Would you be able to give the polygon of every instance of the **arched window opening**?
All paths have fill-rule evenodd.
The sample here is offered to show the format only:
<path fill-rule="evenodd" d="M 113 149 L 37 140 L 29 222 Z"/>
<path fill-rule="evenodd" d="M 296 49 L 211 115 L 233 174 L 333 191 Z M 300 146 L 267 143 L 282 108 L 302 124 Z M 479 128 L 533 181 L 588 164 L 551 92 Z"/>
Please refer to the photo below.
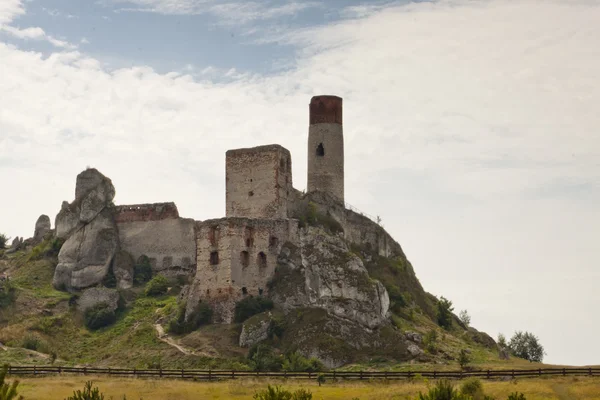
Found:
<path fill-rule="evenodd" d="M 263 289 L 261 288 L 258 289 L 259 295 L 260 296 L 264 295 L 263 294 Z"/>
<path fill-rule="evenodd" d="M 249 264 L 249 253 L 246 251 L 242 251 L 240 254 L 240 261 L 243 267 L 247 267 Z"/>
<path fill-rule="evenodd" d="M 277 247 L 279 242 L 277 237 L 273 236 L 271 236 L 269 240 L 269 245 L 271 248 L 275 248 Z"/>
<path fill-rule="evenodd" d="M 316 151 L 316 155 L 319 156 L 323 156 L 325 155 L 325 151 L 324 147 L 322 143 L 320 143 L 317 148 Z"/>
<path fill-rule="evenodd" d="M 260 252 L 258 255 L 257 262 L 258 266 L 261 267 L 266 267 L 267 265 L 267 257 L 265 253 L 264 252 Z"/>
<path fill-rule="evenodd" d="M 219 263 L 219 256 L 218 252 L 215 251 L 210 253 L 210 264 L 213 265 L 218 265 Z"/>
<path fill-rule="evenodd" d="M 247 291 L 246 287 L 242 287 L 242 293 L 243 295 L 247 295 Z"/>

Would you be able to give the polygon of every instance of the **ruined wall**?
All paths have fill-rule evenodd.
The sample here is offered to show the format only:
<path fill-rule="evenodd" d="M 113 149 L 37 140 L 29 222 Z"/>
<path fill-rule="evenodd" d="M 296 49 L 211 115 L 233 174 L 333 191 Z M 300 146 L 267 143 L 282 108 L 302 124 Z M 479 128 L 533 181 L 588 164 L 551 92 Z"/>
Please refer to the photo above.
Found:
<path fill-rule="evenodd" d="M 268 145 L 251 148 L 230 150 L 226 154 L 226 217 L 268 218 L 286 218 L 288 197 L 292 195 L 292 171 L 291 156 L 288 150 L 278 145 Z"/>
<path fill-rule="evenodd" d="M 179 216 L 178 210 L 175 204 L 171 202 L 167 203 L 142 204 L 130 205 L 115 206 L 115 218 L 117 223 L 123 222 L 146 221 L 156 221 L 171 218 L 178 218 Z"/>
<path fill-rule="evenodd" d="M 316 96 L 311 99 L 309 110 L 309 122 L 307 180 L 307 192 L 320 191 L 328 193 L 344 202 L 344 147 L 342 117 L 342 99 L 336 96 Z"/>
<path fill-rule="evenodd" d="M 297 221 L 286 219 L 223 218 L 196 223 L 197 253 L 197 266 L 195 278 L 189 293 L 188 302 L 188 313 L 201 300 L 211 303 L 216 313 L 216 322 L 231 322 L 233 317 L 233 307 L 236 301 L 247 295 L 260 295 L 265 291 L 269 279 L 273 276 L 281 246 L 288 240 L 296 241 L 298 236 Z"/>
<path fill-rule="evenodd" d="M 158 203 L 156 204 L 128 205 L 116 207 L 117 211 L 115 217 L 118 229 L 121 248 L 131 254 L 136 261 L 142 254 L 149 257 L 154 272 L 161 272 L 167 275 L 194 274 L 196 259 L 195 220 L 179 218 L 178 210 L 174 203 Z"/>

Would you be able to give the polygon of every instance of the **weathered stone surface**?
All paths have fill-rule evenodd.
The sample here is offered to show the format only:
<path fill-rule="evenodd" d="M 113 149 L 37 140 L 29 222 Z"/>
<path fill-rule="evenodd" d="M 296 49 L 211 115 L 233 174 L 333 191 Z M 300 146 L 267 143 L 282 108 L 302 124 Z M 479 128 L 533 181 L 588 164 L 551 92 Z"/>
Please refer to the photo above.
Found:
<path fill-rule="evenodd" d="M 80 228 L 71 235 L 63 245 L 58 257 L 59 262 L 56 268 L 53 283 L 54 287 L 58 289 L 80 289 L 89 287 L 100 283 L 107 273 L 113 258 L 118 249 L 118 233 L 112 216 L 109 210 L 104 210 L 90 223 Z"/>
<path fill-rule="evenodd" d="M 84 312 L 88 309 L 100 303 L 107 303 L 114 312 L 118 307 L 119 294 L 116 289 L 112 289 L 101 287 L 93 287 L 83 291 L 77 301 L 77 307 L 80 311 Z"/>
<path fill-rule="evenodd" d="M 117 283 L 117 288 L 122 289 L 128 289 L 133 286 L 134 268 L 134 261 L 132 257 L 128 252 L 122 250 L 117 252 L 113 261 L 113 272 L 115 276 Z"/>
<path fill-rule="evenodd" d="M 250 347 L 268 338 L 268 330 L 271 322 L 272 316 L 271 312 L 266 312 L 254 316 L 245 321 L 242 328 L 242 331 L 239 338 L 239 343 L 240 347 Z"/>
<path fill-rule="evenodd" d="M 44 238 L 51 230 L 51 223 L 50 218 L 46 215 L 41 215 L 36 222 L 35 227 L 33 238 L 34 242 L 41 242 Z"/>
<path fill-rule="evenodd" d="M 469 327 L 467 332 L 470 337 L 473 341 L 482 345 L 488 348 L 493 349 L 497 347 L 497 345 L 493 338 L 484 332 L 481 332 L 472 327 Z"/>
<path fill-rule="evenodd" d="M 14 238 L 9 249 L 7 251 L 6 249 L 6 254 L 10 254 L 15 252 L 22 248 L 23 246 L 23 238 L 18 236 Z"/>
<path fill-rule="evenodd" d="M 77 204 L 70 205 L 67 201 L 63 201 L 61 208 L 55 219 L 55 236 L 63 239 L 67 238 L 79 224 L 79 208 Z"/>
<path fill-rule="evenodd" d="M 417 344 L 421 344 L 422 342 L 422 335 L 418 333 L 410 331 L 406 331 L 405 334 L 406 339 L 413 342 Z"/>
<path fill-rule="evenodd" d="M 300 234 L 300 248 L 288 242 L 283 247 L 279 257 L 274 286 L 271 293 L 273 300 L 287 310 L 303 307 L 316 307 L 325 309 L 330 314 L 356 322 L 369 328 L 374 328 L 387 320 L 390 302 L 386 289 L 379 281 L 371 279 L 361 260 L 350 252 L 343 239 L 325 234 L 317 228 L 310 227 Z"/>
<path fill-rule="evenodd" d="M 100 186 L 104 186 L 107 188 L 112 187 L 112 195 L 107 197 L 109 203 L 114 197 L 114 188 L 110 180 L 102 174 L 95 168 L 89 168 L 79 174 L 76 179 L 76 187 L 75 198 L 79 199 L 85 196 L 90 190 L 98 188 Z M 106 192 L 107 196 L 110 192 Z"/>
<path fill-rule="evenodd" d="M 422 349 L 414 343 L 409 343 L 407 347 L 407 349 L 411 356 L 415 358 L 418 357 L 424 353 Z"/>
<path fill-rule="evenodd" d="M 88 223 L 93 219 L 107 206 L 111 203 L 114 197 L 115 193 L 114 187 L 109 179 L 105 178 L 97 187 L 88 190 L 81 200 L 80 207 L 80 214 L 79 218 L 81 222 Z"/>

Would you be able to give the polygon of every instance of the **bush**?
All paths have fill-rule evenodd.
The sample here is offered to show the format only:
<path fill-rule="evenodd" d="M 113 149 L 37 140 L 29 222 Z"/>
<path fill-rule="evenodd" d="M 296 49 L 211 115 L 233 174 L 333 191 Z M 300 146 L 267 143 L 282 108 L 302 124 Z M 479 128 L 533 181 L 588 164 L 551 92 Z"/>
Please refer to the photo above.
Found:
<path fill-rule="evenodd" d="M 23 337 L 21 344 L 21 347 L 30 350 L 37 351 L 41 349 L 42 345 L 42 343 L 39 337 L 35 335 L 28 334 Z"/>
<path fill-rule="evenodd" d="M 509 342 L 508 346 L 513 354 L 518 357 L 523 358 L 532 362 L 542 362 L 545 352 L 537 337 L 531 333 L 518 331 L 514 335 Z"/>
<path fill-rule="evenodd" d="M 258 344 L 250 348 L 247 356 L 250 361 L 251 368 L 256 371 L 279 371 L 282 369 L 283 359 L 280 355 L 273 354 L 273 349 L 268 346 L 264 344 Z"/>
<path fill-rule="evenodd" d="M 145 296 L 157 296 L 165 294 L 168 291 L 169 283 L 168 279 L 162 275 L 157 275 L 151 279 L 147 284 L 145 290 Z"/>
<path fill-rule="evenodd" d="M 0 308 L 6 307 L 13 303 L 16 297 L 16 290 L 12 283 L 8 280 L 3 280 L 5 281 L 0 281 Z"/>
<path fill-rule="evenodd" d="M 236 303 L 235 307 L 234 316 L 234 321 L 239 323 L 243 322 L 250 317 L 273 308 L 273 302 L 269 299 L 259 296 L 257 297 L 249 296 Z"/>
<path fill-rule="evenodd" d="M 468 314 L 467 310 L 462 310 L 459 314 L 459 318 L 462 323 L 467 327 L 469 327 L 471 319 L 470 315 Z"/>
<path fill-rule="evenodd" d="M 458 361 L 461 368 L 464 368 L 468 366 L 468 363 L 469 365 L 471 361 L 471 357 L 470 355 L 465 349 L 461 349 L 459 355 Z"/>
<path fill-rule="evenodd" d="M 332 234 L 343 232 L 343 226 L 334 218 L 328 214 L 323 214 L 318 212 L 316 204 L 309 202 L 307 206 L 302 208 L 295 217 L 299 220 L 299 227 L 303 228 L 308 225 L 313 226 L 320 226 Z"/>
<path fill-rule="evenodd" d="M 322 371 L 324 368 L 323 364 L 316 358 L 312 358 L 308 359 L 303 356 L 297 352 L 292 352 L 287 355 L 282 365 L 282 370 L 290 372 L 315 372 Z"/>
<path fill-rule="evenodd" d="M 473 397 L 473 399 L 479 399 L 483 397 L 483 386 L 480 380 L 476 378 L 467 378 L 462 384 L 460 389 L 460 393 L 464 395 Z"/>
<path fill-rule="evenodd" d="M 8 237 L 4 234 L 0 234 L 0 249 L 6 249 L 7 243 L 8 242 L 10 238 Z"/>
<path fill-rule="evenodd" d="M 135 284 L 142 284 L 149 281 L 152 276 L 152 268 L 150 260 L 147 256 L 143 255 L 139 257 L 139 258 L 134 266 L 134 280 L 133 278 Z"/>
<path fill-rule="evenodd" d="M 517 392 L 510 394 L 507 399 L 508 400 L 526 400 L 526 398 L 524 394 L 522 393 Z"/>
<path fill-rule="evenodd" d="M 501 333 L 499 334 L 498 335 L 497 344 L 502 348 L 508 347 L 507 346 L 507 344 L 505 336 Z"/>
<path fill-rule="evenodd" d="M 167 328 L 168 332 L 175 334 L 186 334 L 195 330 L 205 324 L 209 324 L 212 319 L 213 311 L 208 304 L 200 302 L 189 316 L 187 322 L 185 319 L 186 307 L 186 303 L 184 302 L 178 306 L 177 314 L 169 323 Z"/>
<path fill-rule="evenodd" d="M 419 393 L 418 400 L 472 400 L 469 396 L 461 394 L 456 390 L 451 382 L 446 380 L 441 380 L 432 388 L 430 388 L 428 393 L 426 394 Z"/>
<path fill-rule="evenodd" d="M 29 256 L 29 260 L 37 260 L 46 257 L 57 257 L 65 241 L 66 240 L 59 238 L 47 238 L 33 248 Z"/>
<path fill-rule="evenodd" d="M 17 389 L 19 382 L 18 380 L 14 380 L 11 385 L 5 381 L 6 376 L 8 371 L 8 366 L 5 364 L 0 372 L 0 400 L 12 400 L 16 399 L 21 400 L 24 398 L 22 396 L 16 397 L 18 396 Z"/>
<path fill-rule="evenodd" d="M 64 400 L 104 400 L 104 395 L 100 392 L 98 387 L 92 388 L 93 383 L 91 381 L 87 381 L 84 386 L 84 391 L 78 390 L 73 392 L 73 396 L 67 398 Z"/>
<path fill-rule="evenodd" d="M 259 400 L 312 400 L 312 394 L 309 390 L 303 389 L 299 389 L 294 392 L 291 392 L 276 385 L 273 387 L 269 384 L 266 389 L 255 393 L 252 399 Z"/>
<path fill-rule="evenodd" d="M 438 337 L 437 330 L 435 329 L 431 329 L 425 336 L 423 340 L 425 347 L 425 348 L 429 353 L 434 354 L 437 352 L 437 345 Z"/>
<path fill-rule="evenodd" d="M 268 339 L 281 338 L 285 330 L 285 325 L 284 320 L 280 317 L 273 317 L 270 323 L 267 332 Z"/>
<path fill-rule="evenodd" d="M 391 309 L 395 312 L 399 312 L 401 308 L 406 306 L 407 304 L 406 300 L 400 290 L 398 286 L 390 284 L 386 288 L 388 293 L 391 304 Z"/>
<path fill-rule="evenodd" d="M 116 316 L 114 312 L 108 304 L 104 302 L 101 302 L 89 308 L 85 312 L 85 320 L 86 326 L 90 329 L 95 330 L 107 326 L 111 324 L 116 321 Z"/>
<path fill-rule="evenodd" d="M 450 329 L 452 322 L 452 316 L 451 312 L 453 311 L 452 301 L 448 300 L 442 296 L 437 304 L 437 321 L 440 326 L 445 329 Z"/>

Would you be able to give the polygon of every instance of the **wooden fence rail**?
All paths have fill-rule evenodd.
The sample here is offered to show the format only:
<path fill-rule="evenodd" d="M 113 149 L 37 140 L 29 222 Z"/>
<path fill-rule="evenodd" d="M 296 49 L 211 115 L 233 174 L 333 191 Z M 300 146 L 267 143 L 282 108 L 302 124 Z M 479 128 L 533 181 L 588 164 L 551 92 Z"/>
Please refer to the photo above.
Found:
<path fill-rule="evenodd" d="M 182 369 L 136 369 L 81 367 L 45 366 L 9 366 L 8 375 L 28 375 L 73 374 L 148 377 L 191 379 L 200 380 L 218 380 L 242 378 L 281 378 L 304 379 L 315 379 L 321 374 L 327 379 L 363 380 L 380 379 L 394 380 L 414 378 L 418 376 L 426 378 L 441 379 L 461 379 L 469 377 L 476 377 L 488 379 L 509 378 L 521 378 L 547 376 L 585 375 L 590 376 L 600 376 L 600 368 L 589 367 L 571 368 L 518 369 L 506 370 L 439 371 L 344 371 L 308 372 L 289 372 L 285 371 L 275 372 L 216 370 Z"/>

